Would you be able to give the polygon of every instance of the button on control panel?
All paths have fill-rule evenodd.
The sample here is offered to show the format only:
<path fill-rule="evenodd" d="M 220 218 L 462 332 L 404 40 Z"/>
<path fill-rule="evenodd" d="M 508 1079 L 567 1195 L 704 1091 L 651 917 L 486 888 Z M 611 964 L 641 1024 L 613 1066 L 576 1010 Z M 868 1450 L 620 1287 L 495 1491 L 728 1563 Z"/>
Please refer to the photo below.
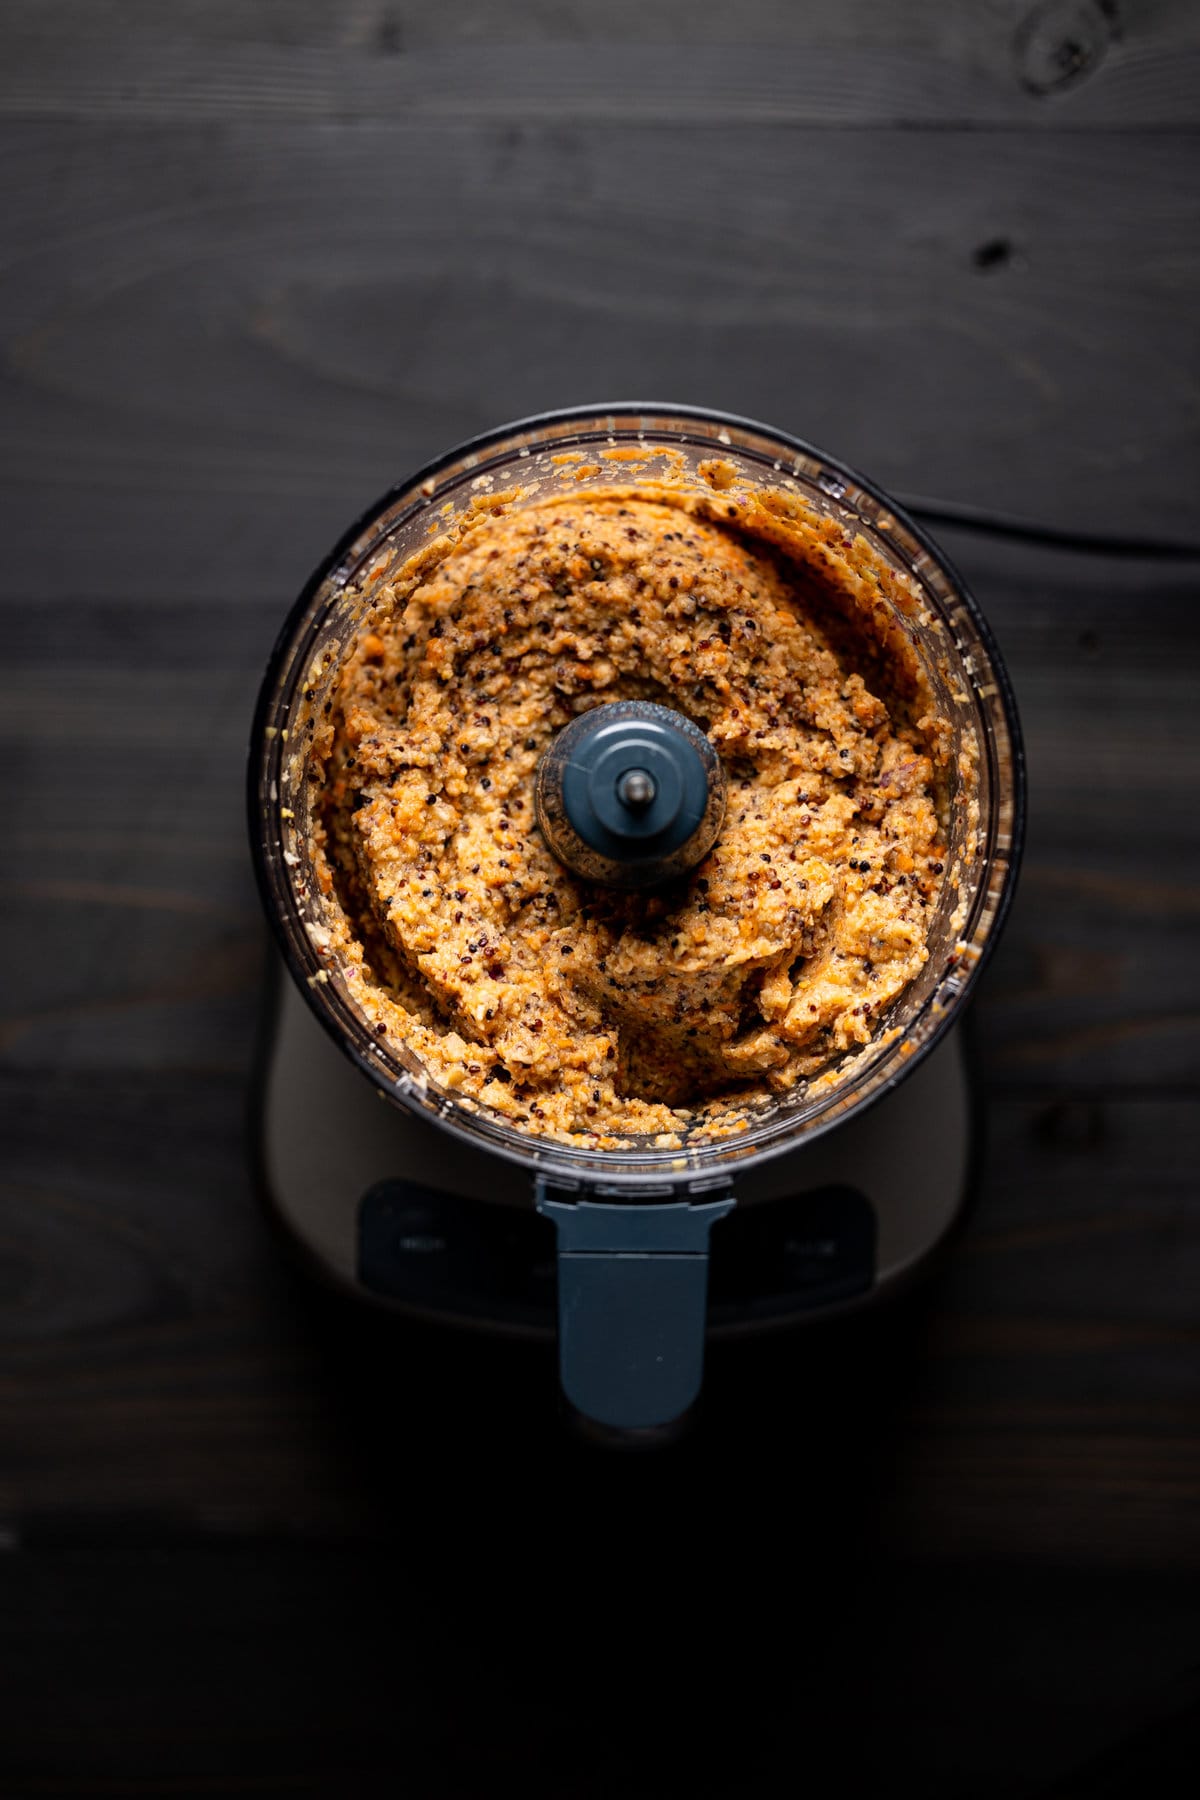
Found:
<path fill-rule="evenodd" d="M 370 1291 L 399 1305 L 440 1316 L 554 1333 L 556 1298 L 556 1245 L 553 1225 L 533 1210 L 490 1204 L 399 1178 L 375 1183 L 360 1198 L 357 1237 L 358 1278 Z M 830 1186 L 734 1210 L 712 1228 L 709 1264 L 709 1328 L 758 1322 L 765 1325 L 852 1299 L 871 1290 L 876 1276 L 876 1216 L 867 1196 L 850 1186 Z"/>

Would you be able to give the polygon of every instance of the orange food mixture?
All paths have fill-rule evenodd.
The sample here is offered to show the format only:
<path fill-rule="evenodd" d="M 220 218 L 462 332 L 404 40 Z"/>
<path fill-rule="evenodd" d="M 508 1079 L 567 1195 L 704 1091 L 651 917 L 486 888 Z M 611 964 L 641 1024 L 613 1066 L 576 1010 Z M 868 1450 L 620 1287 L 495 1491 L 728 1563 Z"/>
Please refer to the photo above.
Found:
<path fill-rule="evenodd" d="M 853 627 L 810 572 L 758 537 L 664 498 L 625 490 L 494 511 L 418 581 L 404 608 L 373 614 L 341 670 L 316 743 L 316 853 L 335 900 L 337 951 L 359 965 L 358 1000 L 379 1032 L 410 1045 L 439 1086 L 489 1106 L 523 1129 L 615 1146 L 643 1133 L 669 1144 L 686 1128 L 717 1136 L 742 1127 L 749 1106 L 817 1075 L 874 1036 L 882 1015 L 920 969 L 944 867 L 934 783 L 937 731 L 879 637 Z M 621 893 L 583 883 L 554 860 L 533 822 L 535 765 L 554 733 L 582 709 L 629 697 L 655 700 L 685 713 L 706 732 L 726 764 L 729 804 L 719 844 L 688 878 L 656 894 Z"/>

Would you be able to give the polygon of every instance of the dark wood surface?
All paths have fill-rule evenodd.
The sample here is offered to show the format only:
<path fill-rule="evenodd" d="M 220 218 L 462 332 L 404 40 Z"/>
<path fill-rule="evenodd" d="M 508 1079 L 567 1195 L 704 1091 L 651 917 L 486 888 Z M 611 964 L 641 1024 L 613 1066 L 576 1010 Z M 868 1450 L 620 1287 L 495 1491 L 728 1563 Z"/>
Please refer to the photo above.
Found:
<path fill-rule="evenodd" d="M 10 0 L 0 20 L 0 404 L 4 987 L 0 1025 L 0 1790 L 7 1794 L 465 1794 L 777 1793 L 835 1754 L 844 1791 L 981 1797 L 1174 1794 L 1200 1755 L 1200 973 L 1199 562 L 1073 553 L 945 529 L 1006 653 L 1027 729 L 1032 810 L 1022 891 L 975 1016 L 989 1141 L 976 1212 L 935 1289 L 891 1316 L 771 1342 L 716 1347 L 702 1428 L 663 1457 L 600 1457 L 560 1432 L 546 1353 L 362 1318 L 295 1279 L 255 1205 L 244 1135 L 266 945 L 244 847 L 240 774 L 250 708 L 273 633 L 310 566 L 377 490 L 464 434 L 546 405 L 650 393 L 749 412 L 819 441 L 895 489 L 1088 531 L 1198 543 L 1199 13 L 1193 5 L 834 0 L 819 5 L 345 0 Z"/>

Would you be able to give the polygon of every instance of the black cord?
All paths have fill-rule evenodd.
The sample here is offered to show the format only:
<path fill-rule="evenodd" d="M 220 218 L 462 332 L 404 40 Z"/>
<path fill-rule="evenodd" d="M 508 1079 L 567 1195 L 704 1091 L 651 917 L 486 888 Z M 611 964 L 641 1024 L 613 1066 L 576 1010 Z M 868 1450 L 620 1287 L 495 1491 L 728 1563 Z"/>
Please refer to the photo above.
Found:
<path fill-rule="evenodd" d="M 897 501 L 916 517 L 926 523 L 1003 537 L 1048 548 L 1087 554 L 1159 561 L 1200 561 L 1200 544 L 1130 536 L 1089 534 L 1012 517 L 969 505 L 919 496 L 897 494 Z"/>

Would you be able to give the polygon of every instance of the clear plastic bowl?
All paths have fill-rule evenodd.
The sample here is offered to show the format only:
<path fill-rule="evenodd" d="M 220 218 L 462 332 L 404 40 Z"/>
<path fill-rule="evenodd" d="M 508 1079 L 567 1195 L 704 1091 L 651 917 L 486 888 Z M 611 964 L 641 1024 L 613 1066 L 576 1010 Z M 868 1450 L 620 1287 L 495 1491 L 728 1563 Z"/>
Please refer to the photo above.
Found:
<path fill-rule="evenodd" d="M 1023 826 L 1024 778 L 1019 729 L 1011 688 L 987 624 L 958 574 L 925 533 L 887 496 L 837 460 L 789 435 L 736 417 L 673 405 L 623 403 L 551 413 L 500 428 L 455 449 L 385 495 L 351 530 L 309 581 L 283 628 L 265 676 L 253 728 L 249 766 L 251 836 L 263 899 L 292 975 L 317 1017 L 385 1098 L 475 1145 L 553 1179 L 628 1191 L 696 1189 L 796 1147 L 858 1113 L 909 1073 L 959 1015 L 1002 922 L 1013 888 Z M 573 493 L 654 475 L 655 462 L 629 476 L 619 463 L 587 461 L 602 450 L 624 445 L 649 457 L 666 450 L 686 480 L 703 460 L 721 457 L 745 481 L 800 496 L 806 508 L 866 537 L 874 557 L 899 575 L 900 606 L 888 601 L 890 618 L 918 653 L 939 711 L 952 722 L 955 743 L 976 765 L 971 806 L 955 787 L 959 757 L 953 756 L 946 810 L 947 866 L 960 885 L 944 882 L 922 971 L 878 1023 L 877 1037 L 827 1080 L 763 1102 L 742 1134 L 723 1141 L 699 1140 L 671 1150 L 637 1138 L 621 1149 L 593 1149 L 524 1132 L 484 1106 L 440 1090 L 413 1053 L 375 1036 L 340 971 L 317 952 L 324 917 L 309 858 L 307 748 L 314 718 L 364 610 L 364 597 L 428 540 L 433 508 L 462 512 L 483 489 L 520 485 L 532 495 L 554 490 L 569 468 Z M 583 463 L 563 465 L 568 452 L 584 452 Z"/>

